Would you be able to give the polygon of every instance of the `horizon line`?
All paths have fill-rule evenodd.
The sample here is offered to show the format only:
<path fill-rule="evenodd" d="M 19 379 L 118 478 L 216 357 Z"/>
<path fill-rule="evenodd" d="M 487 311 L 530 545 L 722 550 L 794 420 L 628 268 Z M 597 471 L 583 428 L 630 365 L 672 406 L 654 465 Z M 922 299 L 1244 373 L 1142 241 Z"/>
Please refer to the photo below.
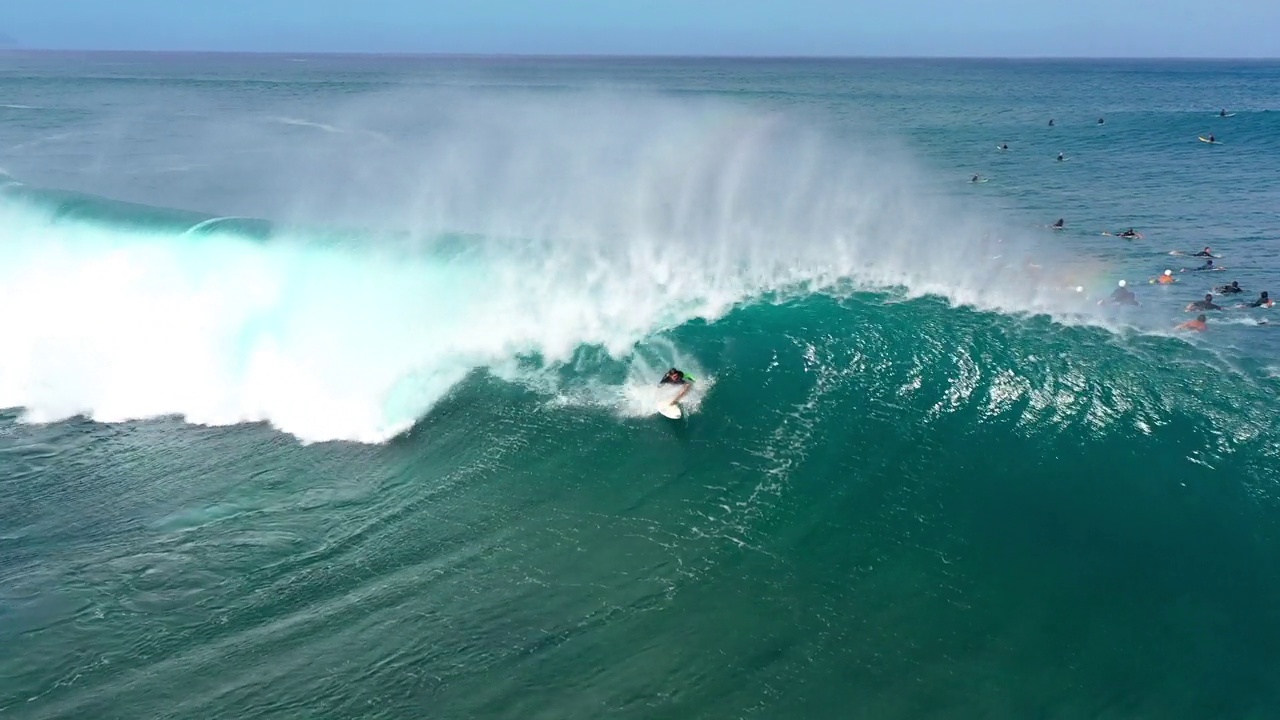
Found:
<path fill-rule="evenodd" d="M 40 53 L 211 55 L 218 55 L 370 57 L 398 57 L 468 59 L 597 59 L 632 60 L 655 59 L 682 60 L 1057 60 L 1112 61 L 1255 62 L 1280 61 L 1280 56 L 1116 56 L 1064 55 L 950 55 L 766 54 L 757 55 L 741 54 L 631 53 L 513 53 L 491 52 L 375 51 L 310 50 L 304 51 L 282 50 L 102 49 L 67 48 L 30 48 L 0 45 L 0 54 L 17 52 Z"/>

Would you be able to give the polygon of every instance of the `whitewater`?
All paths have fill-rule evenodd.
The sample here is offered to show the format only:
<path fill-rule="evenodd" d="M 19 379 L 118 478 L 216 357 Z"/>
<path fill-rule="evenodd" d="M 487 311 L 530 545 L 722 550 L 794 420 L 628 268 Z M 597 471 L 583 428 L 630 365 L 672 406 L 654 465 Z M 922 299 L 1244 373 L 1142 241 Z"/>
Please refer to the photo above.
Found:
<path fill-rule="evenodd" d="M 44 423 L 80 414 L 105 422 L 174 415 L 208 425 L 264 421 L 305 441 L 384 441 L 408 429 L 472 371 L 483 370 L 519 381 L 535 366 L 539 378 L 591 347 L 623 362 L 673 328 L 693 320 L 715 321 L 736 306 L 821 292 L 898 288 L 908 296 L 939 294 L 959 304 L 1095 320 L 1076 277 L 1093 271 L 1038 250 L 1039 267 L 1050 262 L 1050 280 L 1029 272 L 1030 233 L 985 220 L 928 186 L 905 150 L 839 140 L 804 113 L 763 112 L 725 101 L 678 102 L 655 94 L 622 94 L 591 88 L 550 97 L 517 93 L 494 100 L 434 89 L 377 94 L 330 109 L 337 125 L 235 116 L 184 123 L 199 166 L 224 147 L 270 150 L 267 178 L 251 179 L 249 169 L 224 170 L 218 181 L 235 183 L 228 208 L 270 217 L 278 224 L 264 235 L 243 233 L 243 218 L 184 217 L 138 228 L 106 198 L 45 195 L 14 177 L 4 196 L 1 303 L 26 309 L 0 321 L 10 347 L 0 405 L 26 408 L 25 420 Z M 653 368 L 646 363 L 623 384 L 603 383 L 589 401 L 631 414 L 649 412 L 634 386 L 650 384 Z M 679 358 L 658 352 L 657 364 L 675 364 Z"/>

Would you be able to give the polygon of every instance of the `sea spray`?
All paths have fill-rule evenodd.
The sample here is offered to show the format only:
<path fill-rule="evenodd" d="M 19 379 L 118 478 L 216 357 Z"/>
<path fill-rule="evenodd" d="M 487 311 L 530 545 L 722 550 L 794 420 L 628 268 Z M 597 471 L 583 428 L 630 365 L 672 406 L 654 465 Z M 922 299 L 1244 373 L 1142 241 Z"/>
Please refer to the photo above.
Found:
<path fill-rule="evenodd" d="M 136 211 L 136 227 L 126 206 L 28 189 L 3 201 L 0 301 L 27 309 L 0 322 L 11 348 L 0 390 L 0 405 L 25 407 L 29 420 L 46 421 L 78 414 L 111 421 L 175 414 L 202 425 L 264 421 L 308 441 L 342 439 L 376 443 L 404 431 L 471 372 L 532 357 L 534 369 L 562 365 L 582 347 L 600 347 L 611 358 L 635 362 L 637 347 L 697 317 L 712 322 L 743 302 L 776 301 L 845 288 L 905 288 L 908 295 L 936 294 L 979 307 L 1078 314 L 1088 308 L 1052 255 L 1030 263 L 1030 242 L 966 213 L 958 203 L 924 193 L 908 158 L 834 139 L 812 120 L 718 101 L 680 102 L 659 96 L 606 93 L 476 96 L 432 92 L 422 95 L 363 98 L 325 124 L 368 132 L 325 132 L 269 150 L 270 162 L 243 176 L 249 188 L 266 181 L 276 190 L 262 198 L 277 228 L 250 221 Z M 210 129 L 204 148 L 270 146 L 272 124 L 231 118 Z M 622 414 L 640 413 L 629 383 L 592 394 L 592 405 L 611 395 Z M 370 134 L 392 135 L 403 138 L 393 146 L 367 144 Z M 368 128 L 373 109 L 394 109 Z M 675 363 L 677 352 L 669 352 L 652 367 Z"/>

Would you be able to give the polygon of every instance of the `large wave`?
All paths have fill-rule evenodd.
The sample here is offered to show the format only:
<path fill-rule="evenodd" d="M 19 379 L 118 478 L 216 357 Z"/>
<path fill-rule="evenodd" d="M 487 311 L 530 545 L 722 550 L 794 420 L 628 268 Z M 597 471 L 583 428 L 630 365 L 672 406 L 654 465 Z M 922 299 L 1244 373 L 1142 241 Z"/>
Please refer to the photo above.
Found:
<path fill-rule="evenodd" d="M 713 321 L 742 304 L 860 288 L 894 288 L 909 295 L 935 294 L 978 307 L 1085 317 L 1090 306 L 1076 287 L 1099 273 L 1040 253 L 1031 267 L 1029 241 L 977 216 L 935 189 L 899 149 L 870 149 L 799 114 L 768 113 L 727 102 L 593 93 L 482 95 L 448 92 L 355 103 L 322 122 L 268 117 L 219 118 L 192 152 L 200 185 L 237 178 L 225 201 L 227 212 L 256 211 L 280 223 L 229 220 L 12 186 L 0 198 L 0 300 L 0 334 L 5 340 L 0 406 L 24 407 L 30 421 L 49 421 L 81 413 L 104 422 L 175 414 L 202 425 L 265 421 L 304 440 L 382 441 L 403 431 L 477 368 L 538 383 L 585 348 L 596 348 L 626 370 L 576 386 L 593 388 L 588 397 L 561 391 L 560 400 L 608 405 L 625 414 L 646 408 L 636 389 L 652 383 L 652 369 L 677 360 L 702 374 L 698 360 L 663 339 L 663 333 L 696 319 Z"/>

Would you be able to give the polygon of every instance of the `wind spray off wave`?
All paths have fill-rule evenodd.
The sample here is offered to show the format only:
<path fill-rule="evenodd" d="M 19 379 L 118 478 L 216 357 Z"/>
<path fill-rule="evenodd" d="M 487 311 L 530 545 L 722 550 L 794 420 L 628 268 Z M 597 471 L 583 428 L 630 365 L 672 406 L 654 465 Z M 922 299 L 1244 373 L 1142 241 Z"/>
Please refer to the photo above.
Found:
<path fill-rule="evenodd" d="M 637 346 L 696 317 L 714 321 L 739 304 L 855 285 L 902 286 L 988 307 L 1062 308 L 1057 291 L 1024 281 L 1019 268 L 989 258 L 1017 246 L 937 197 L 926 199 L 900 157 L 877 155 L 834 140 L 795 116 L 763 115 L 730 104 L 602 95 L 472 97 L 447 93 L 377 107 L 400 107 L 361 133 L 318 133 L 301 142 L 271 135 L 280 124 L 223 121 L 206 151 L 216 154 L 221 142 L 272 148 L 273 162 L 258 168 L 259 181 L 281 185 L 269 214 L 328 231 L 278 231 L 262 240 L 206 223 L 199 234 L 168 230 L 110 212 L 111 222 L 97 220 L 82 198 L 75 219 L 28 199 L 0 199 L 0 302 L 24 311 L 3 316 L 0 329 L 10 346 L 0 383 L 0 406 L 24 406 L 29 420 L 49 421 L 81 413 L 105 422 L 176 414 L 200 425 L 263 421 L 305 440 L 382 441 L 407 429 L 474 369 L 494 369 L 513 379 L 566 362 L 582 347 L 601 347 L 614 361 L 632 362 Z M 350 107 L 335 127 L 361 127 L 373 112 L 368 104 Z M 628 405 L 626 384 L 600 390 Z M 333 228 L 358 224 L 371 230 L 336 234 Z M 368 145 L 373 134 L 400 140 Z"/>

